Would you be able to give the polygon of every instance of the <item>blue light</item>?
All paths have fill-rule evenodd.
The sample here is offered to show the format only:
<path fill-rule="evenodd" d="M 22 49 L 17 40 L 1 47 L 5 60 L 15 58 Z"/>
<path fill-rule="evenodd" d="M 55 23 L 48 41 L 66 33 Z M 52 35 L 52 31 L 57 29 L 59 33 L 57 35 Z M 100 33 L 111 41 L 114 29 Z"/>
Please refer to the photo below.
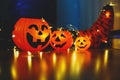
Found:
<path fill-rule="evenodd" d="M 16 3 L 16 10 L 20 17 L 21 16 L 28 15 L 29 13 L 30 7 L 31 9 L 31 3 L 32 5 L 31 1 L 27 0 L 22 1 L 24 0 L 18 0 Z"/>
<path fill-rule="evenodd" d="M 60 25 L 67 26 L 65 25 L 71 24 L 78 28 L 78 29 L 85 30 L 91 27 L 94 22 L 95 22 L 98 17 L 100 11 L 100 7 L 102 7 L 103 1 L 93 0 L 94 1 L 88 0 L 57 0 L 57 24 Z"/>
<path fill-rule="evenodd" d="M 21 2 L 17 2 L 16 5 L 17 7 L 22 5 L 22 3 Z"/>
<path fill-rule="evenodd" d="M 79 9 L 80 11 L 79 7 L 80 9 L 79 4 L 79 0 L 58 0 L 57 3 L 57 18 L 58 22 L 57 20 L 58 23 L 56 24 L 61 25 L 64 27 L 69 24 L 71 24 L 79 28 L 80 26 L 79 27 L 80 17 L 79 15 L 80 13 Z"/>

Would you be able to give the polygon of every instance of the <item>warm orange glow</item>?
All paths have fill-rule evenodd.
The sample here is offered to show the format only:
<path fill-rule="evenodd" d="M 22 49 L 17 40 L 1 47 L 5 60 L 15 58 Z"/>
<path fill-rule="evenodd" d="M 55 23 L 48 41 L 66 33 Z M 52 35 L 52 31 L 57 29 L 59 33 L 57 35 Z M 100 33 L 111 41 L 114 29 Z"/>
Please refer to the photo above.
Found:
<path fill-rule="evenodd" d="M 41 71 L 41 75 L 39 76 L 39 80 L 47 80 L 47 71 L 48 67 L 46 61 L 44 60 L 43 59 L 40 65 Z"/>
<path fill-rule="evenodd" d="M 73 53 L 71 57 L 72 57 L 72 58 L 71 62 L 74 63 L 76 61 L 77 57 L 77 52 L 75 51 L 73 51 Z"/>
<path fill-rule="evenodd" d="M 43 74 L 42 74 L 39 79 L 40 80 L 47 80 L 47 76 Z"/>
<path fill-rule="evenodd" d="M 77 39 L 76 39 L 74 44 L 75 46 L 75 50 L 77 51 L 81 51 L 86 50 L 90 47 L 91 43 L 90 38 L 89 40 L 88 36 L 83 36 L 85 37 L 77 37 Z"/>
<path fill-rule="evenodd" d="M 28 67 L 30 71 L 32 67 L 32 54 L 31 56 L 32 53 L 28 51 Z"/>
<path fill-rule="evenodd" d="M 12 37 L 13 38 L 16 36 L 13 34 Z"/>
<path fill-rule="evenodd" d="M 53 75 L 55 80 L 66 80 L 66 76 L 71 75 L 69 76 L 74 76 L 78 77 L 75 79 L 79 79 L 80 74 L 81 74 L 85 67 L 86 69 L 87 65 L 89 65 L 91 59 L 90 52 L 88 51 L 79 52 L 71 50 L 69 50 L 69 52 L 65 50 L 66 51 L 62 52 L 54 51 L 49 53 L 43 52 L 35 52 L 35 54 L 31 53 L 33 52 L 27 51 L 28 52 L 24 51 L 19 51 L 19 55 L 17 59 L 16 57 L 16 61 L 13 61 L 13 63 L 11 67 L 11 73 L 13 80 L 19 80 L 17 79 L 24 80 L 30 80 L 32 76 L 33 78 L 34 76 L 35 80 L 49 80 L 51 76 L 48 76 L 52 74 Z M 51 79 L 53 79 L 52 77 Z"/>
<path fill-rule="evenodd" d="M 45 22 L 45 19 L 44 18 L 40 19 L 43 21 L 41 22 Z"/>
<path fill-rule="evenodd" d="M 95 72 L 98 73 L 100 69 L 101 61 L 99 57 L 98 57 L 95 64 Z"/>
<path fill-rule="evenodd" d="M 71 54 L 70 68 L 70 72 L 71 76 L 76 75 L 78 78 L 82 72 L 83 68 L 86 67 L 88 66 L 86 65 L 89 65 L 91 59 L 91 55 L 89 51 L 85 51 L 79 52 L 73 51 L 72 56 Z"/>
<path fill-rule="evenodd" d="M 115 4 L 114 4 L 111 2 L 110 1 L 110 6 L 115 6 Z"/>
<path fill-rule="evenodd" d="M 47 22 L 43 19 L 39 19 L 25 18 L 20 18 L 16 23 L 14 27 L 13 34 L 12 32 L 12 37 L 13 41 L 17 46 L 18 47 L 22 50 L 27 51 L 27 50 L 32 51 L 38 51 L 42 50 L 47 47 L 50 41 L 51 37 L 51 31 L 50 27 Z M 36 44 L 35 46 L 33 45 Z M 44 43 L 46 44 L 43 44 Z"/>
<path fill-rule="evenodd" d="M 97 33 L 98 32 L 101 30 L 97 29 Z"/>
<path fill-rule="evenodd" d="M 108 43 L 108 41 L 103 41 L 106 43 Z"/>
<path fill-rule="evenodd" d="M 66 50 L 72 46 L 73 42 L 72 34 L 68 31 L 67 30 L 65 31 L 61 30 L 57 30 L 53 32 L 52 35 L 52 36 L 50 44 L 55 50 Z"/>
<path fill-rule="evenodd" d="M 53 58 L 52 56 L 53 62 L 54 67 L 56 64 L 57 59 L 56 54 L 57 53 L 53 53 Z"/>
<path fill-rule="evenodd" d="M 120 18 L 120 12 L 116 12 L 115 15 L 116 17 Z"/>
<path fill-rule="evenodd" d="M 106 16 L 106 18 L 110 18 L 110 12 L 107 11 L 105 14 Z"/>
<path fill-rule="evenodd" d="M 70 51 L 70 49 L 67 49 L 67 53 L 71 52 Z"/>
<path fill-rule="evenodd" d="M 16 47 L 15 45 L 13 49 L 14 53 L 14 56 L 15 62 L 19 56 L 19 52 L 16 48 Z"/>
<path fill-rule="evenodd" d="M 46 74 L 48 68 L 47 64 L 45 60 L 42 60 L 41 65 L 41 70 L 42 74 Z"/>
<path fill-rule="evenodd" d="M 65 75 L 67 66 L 66 62 L 65 57 L 60 57 L 60 60 L 58 64 L 58 67 L 56 67 L 56 79 L 54 80 L 64 80 Z"/>
<path fill-rule="evenodd" d="M 106 68 L 108 61 L 108 54 L 109 52 L 106 48 L 104 55 L 104 65 Z"/>
<path fill-rule="evenodd" d="M 13 64 L 11 68 L 11 72 L 13 80 L 17 80 L 17 74 L 15 65 Z"/>
<path fill-rule="evenodd" d="M 113 42 L 113 48 L 118 49 L 120 49 L 120 39 L 118 38 L 116 38 L 112 40 Z"/>
<path fill-rule="evenodd" d="M 78 53 L 74 51 L 72 54 L 71 59 L 71 63 L 70 67 L 71 75 L 77 75 L 81 72 L 83 64 L 83 59 L 82 61 L 83 58 L 79 56 L 79 54 Z"/>
<path fill-rule="evenodd" d="M 40 55 L 40 59 L 42 59 L 43 52 L 40 52 L 39 55 Z"/>
<path fill-rule="evenodd" d="M 105 43 L 108 43 L 107 38 L 103 39 L 101 41 Z"/>
<path fill-rule="evenodd" d="M 29 57 L 30 56 L 33 54 L 29 51 L 27 51 Z"/>

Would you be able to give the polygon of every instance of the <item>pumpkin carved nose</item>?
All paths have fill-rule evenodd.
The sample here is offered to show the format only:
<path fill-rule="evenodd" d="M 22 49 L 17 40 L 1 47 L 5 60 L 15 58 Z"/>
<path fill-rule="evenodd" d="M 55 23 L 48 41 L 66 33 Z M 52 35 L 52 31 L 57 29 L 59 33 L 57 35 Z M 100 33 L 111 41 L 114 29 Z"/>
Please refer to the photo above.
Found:
<path fill-rule="evenodd" d="M 82 45 L 83 45 L 83 42 L 79 43 Z"/>
<path fill-rule="evenodd" d="M 42 35 L 42 33 L 43 32 L 39 31 L 38 35 Z"/>
<path fill-rule="evenodd" d="M 58 37 L 54 40 L 56 41 L 60 41 L 59 37 Z"/>

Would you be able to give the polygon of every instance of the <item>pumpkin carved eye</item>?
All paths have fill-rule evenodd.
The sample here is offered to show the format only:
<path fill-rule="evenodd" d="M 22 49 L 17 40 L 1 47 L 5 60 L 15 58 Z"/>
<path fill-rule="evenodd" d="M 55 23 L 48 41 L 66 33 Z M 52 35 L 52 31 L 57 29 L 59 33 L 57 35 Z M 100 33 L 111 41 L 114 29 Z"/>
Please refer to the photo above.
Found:
<path fill-rule="evenodd" d="M 41 28 L 43 32 L 45 29 L 48 29 L 47 26 L 43 25 L 42 26 Z"/>
<path fill-rule="evenodd" d="M 76 41 L 79 42 L 80 42 L 80 40 Z"/>
<path fill-rule="evenodd" d="M 83 42 L 86 42 L 86 40 L 83 40 Z"/>
<path fill-rule="evenodd" d="M 60 34 L 62 35 L 60 36 L 65 38 L 65 35 L 64 34 Z"/>
<path fill-rule="evenodd" d="M 37 25 L 33 24 L 28 27 L 30 29 L 34 28 L 35 30 L 39 30 L 38 29 Z"/>

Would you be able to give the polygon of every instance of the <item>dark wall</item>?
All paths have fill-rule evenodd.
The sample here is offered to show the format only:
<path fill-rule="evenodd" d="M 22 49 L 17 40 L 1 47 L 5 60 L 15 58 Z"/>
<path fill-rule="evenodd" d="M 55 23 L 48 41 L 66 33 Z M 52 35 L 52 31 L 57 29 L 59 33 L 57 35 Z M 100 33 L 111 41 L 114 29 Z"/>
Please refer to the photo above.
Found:
<path fill-rule="evenodd" d="M 19 19 L 21 17 L 29 17 L 38 18 L 42 18 L 42 17 L 46 19 L 47 21 L 51 23 L 56 24 L 56 0 L 1 0 L 0 3 L 0 21 L 6 23 L 10 23 L 14 21 L 15 20 Z"/>
<path fill-rule="evenodd" d="M 6 45 L 8 45 L 6 41 L 10 40 L 11 38 L 11 34 L 13 30 L 14 25 L 18 19 L 22 17 L 35 18 L 41 18 L 39 19 L 43 18 L 50 24 L 54 24 L 55 26 L 56 22 L 56 0 L 0 0 L 0 46 L 2 43 L 3 47 L 6 42 Z"/>

